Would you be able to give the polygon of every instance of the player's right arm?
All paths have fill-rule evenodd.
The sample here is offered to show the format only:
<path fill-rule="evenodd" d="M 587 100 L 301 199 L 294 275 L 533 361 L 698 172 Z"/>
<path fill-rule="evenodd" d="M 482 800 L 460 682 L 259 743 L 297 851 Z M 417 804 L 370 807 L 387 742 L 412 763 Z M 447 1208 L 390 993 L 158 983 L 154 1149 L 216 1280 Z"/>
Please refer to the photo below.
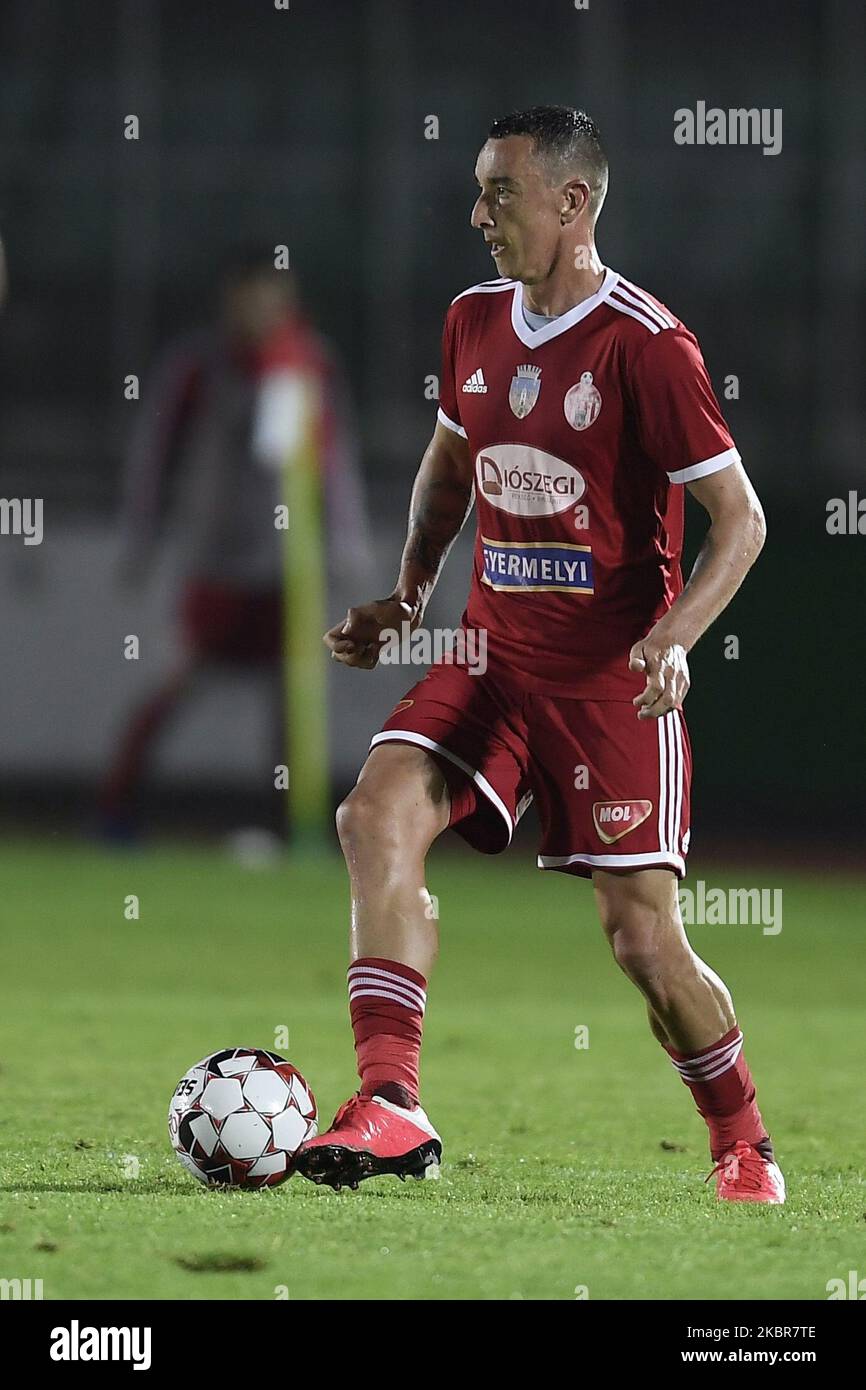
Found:
<path fill-rule="evenodd" d="M 345 620 L 328 631 L 323 638 L 335 661 L 370 670 L 377 664 L 384 631 L 398 631 L 407 620 L 413 630 L 420 622 L 449 551 L 465 521 L 473 502 L 473 466 L 467 439 L 439 421 L 422 460 L 411 494 L 408 531 L 397 582 L 390 596 L 349 610 Z"/>

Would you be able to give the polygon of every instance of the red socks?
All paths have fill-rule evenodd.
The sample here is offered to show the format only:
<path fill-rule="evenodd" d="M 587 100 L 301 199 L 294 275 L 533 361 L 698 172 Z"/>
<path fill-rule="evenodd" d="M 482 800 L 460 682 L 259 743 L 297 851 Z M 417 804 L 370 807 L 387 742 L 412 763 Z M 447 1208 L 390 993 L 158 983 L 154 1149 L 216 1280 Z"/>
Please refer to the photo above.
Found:
<path fill-rule="evenodd" d="M 772 1147 L 755 1100 L 755 1089 L 749 1069 L 742 1052 L 743 1036 L 736 1025 L 717 1042 L 692 1054 L 684 1054 L 666 1047 L 673 1064 L 692 1093 L 698 1110 L 709 1126 L 711 1158 L 716 1162 L 742 1138 L 760 1150 L 764 1157 L 772 1158 Z"/>
<path fill-rule="evenodd" d="M 401 962 L 366 956 L 355 961 L 348 969 L 349 1002 L 362 1095 L 378 1095 L 410 1109 L 418 1104 L 420 1052 L 427 983 L 423 975 Z M 667 1048 L 671 1061 L 691 1091 L 697 1107 L 709 1127 L 711 1155 L 716 1162 L 742 1138 L 757 1148 L 767 1158 L 772 1158 L 772 1147 L 756 1103 L 754 1083 L 742 1052 L 743 1038 L 737 1025 L 715 1043 L 689 1055 Z"/>
<path fill-rule="evenodd" d="M 378 1095 L 409 1108 L 418 1105 L 419 1081 L 419 1058 L 426 998 L 426 980 L 419 972 L 400 962 L 377 958 L 360 958 L 349 967 L 348 980 L 350 1010 L 362 1095 Z"/>

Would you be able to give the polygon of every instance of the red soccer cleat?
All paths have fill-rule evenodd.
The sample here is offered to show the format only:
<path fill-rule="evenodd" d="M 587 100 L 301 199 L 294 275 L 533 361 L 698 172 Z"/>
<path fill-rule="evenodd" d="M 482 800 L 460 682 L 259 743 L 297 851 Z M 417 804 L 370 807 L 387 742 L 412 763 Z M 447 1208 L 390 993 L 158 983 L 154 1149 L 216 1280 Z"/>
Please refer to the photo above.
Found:
<path fill-rule="evenodd" d="M 756 1148 L 744 1140 L 740 1140 L 717 1163 L 705 1181 L 716 1175 L 717 1196 L 718 1200 L 780 1204 L 785 1203 L 786 1193 L 784 1177 L 776 1163 L 763 1157 Z"/>
<path fill-rule="evenodd" d="M 301 1147 L 296 1160 L 296 1171 L 317 1184 L 327 1184 L 338 1190 L 345 1185 L 355 1190 L 362 1179 L 392 1173 L 402 1179 L 438 1177 L 442 1142 L 420 1105 L 410 1110 L 377 1096 L 370 1097 L 357 1093 L 340 1107 L 329 1129 Z"/>

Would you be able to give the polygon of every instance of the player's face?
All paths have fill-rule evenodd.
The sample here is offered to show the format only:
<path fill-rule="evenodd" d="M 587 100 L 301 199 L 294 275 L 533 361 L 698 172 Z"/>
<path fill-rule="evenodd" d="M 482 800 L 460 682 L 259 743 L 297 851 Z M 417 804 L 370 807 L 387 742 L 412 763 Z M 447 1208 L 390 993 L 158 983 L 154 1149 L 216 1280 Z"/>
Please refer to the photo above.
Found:
<path fill-rule="evenodd" d="M 532 284 L 547 278 L 556 259 L 562 231 L 560 215 L 562 192 L 549 184 L 542 164 L 533 155 L 532 142 L 529 136 L 510 136 L 503 139 L 488 140 L 482 148 L 476 163 L 475 175 L 481 191 L 472 211 L 471 225 L 482 232 L 500 275 Z"/>

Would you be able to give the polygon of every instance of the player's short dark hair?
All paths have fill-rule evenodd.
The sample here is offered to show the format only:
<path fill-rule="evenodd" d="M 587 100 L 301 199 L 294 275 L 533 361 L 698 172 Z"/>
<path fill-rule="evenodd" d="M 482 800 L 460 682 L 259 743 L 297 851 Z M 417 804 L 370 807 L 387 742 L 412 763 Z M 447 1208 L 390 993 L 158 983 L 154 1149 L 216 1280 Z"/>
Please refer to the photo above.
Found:
<path fill-rule="evenodd" d="M 583 110 L 565 105 L 539 105 L 512 113 L 493 122 L 488 133 L 489 139 L 502 139 L 509 136 L 524 135 L 532 139 L 534 152 L 546 165 L 551 175 L 556 178 L 574 170 L 585 178 L 591 189 L 590 212 L 594 220 L 600 210 L 607 190 L 608 176 L 608 162 L 601 144 L 599 130 L 594 120 Z"/>

